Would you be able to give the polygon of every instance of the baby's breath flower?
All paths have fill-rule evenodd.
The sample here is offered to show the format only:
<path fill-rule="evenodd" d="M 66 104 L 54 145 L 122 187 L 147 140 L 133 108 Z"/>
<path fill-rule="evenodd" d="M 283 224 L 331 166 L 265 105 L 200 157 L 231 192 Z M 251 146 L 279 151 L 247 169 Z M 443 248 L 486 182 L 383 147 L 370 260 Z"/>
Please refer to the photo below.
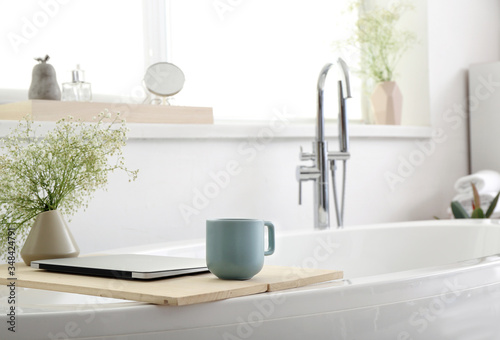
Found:
<path fill-rule="evenodd" d="M 113 122 L 106 123 L 102 121 L 109 112 L 99 114 L 97 123 L 85 123 L 68 118 L 59 120 L 55 128 L 47 133 L 44 138 L 37 138 L 32 121 L 25 119 L 0 143 L 0 248 L 4 258 L 7 250 L 8 228 L 16 229 L 18 245 L 25 238 L 34 219 L 40 212 L 58 209 L 64 214 L 69 217 L 82 207 L 86 207 L 96 189 L 105 189 L 108 173 L 117 169 L 125 171 L 133 181 L 137 176 L 137 170 L 132 171 L 125 168 L 122 148 L 125 144 L 127 128 L 122 124 L 111 129 Z"/>

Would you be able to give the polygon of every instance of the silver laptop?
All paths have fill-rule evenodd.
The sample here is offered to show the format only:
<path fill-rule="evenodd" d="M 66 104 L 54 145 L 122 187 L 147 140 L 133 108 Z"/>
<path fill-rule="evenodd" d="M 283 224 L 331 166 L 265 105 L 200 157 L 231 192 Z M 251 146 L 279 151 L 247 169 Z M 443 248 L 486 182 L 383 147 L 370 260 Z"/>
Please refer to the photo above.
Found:
<path fill-rule="evenodd" d="M 116 255 L 107 255 L 91 256 L 31 261 L 31 267 L 51 271 L 74 274 L 109 277 L 123 279 L 155 279 L 204 272 L 208 271 L 205 259 L 163 256 L 135 254 L 118 254 Z"/>

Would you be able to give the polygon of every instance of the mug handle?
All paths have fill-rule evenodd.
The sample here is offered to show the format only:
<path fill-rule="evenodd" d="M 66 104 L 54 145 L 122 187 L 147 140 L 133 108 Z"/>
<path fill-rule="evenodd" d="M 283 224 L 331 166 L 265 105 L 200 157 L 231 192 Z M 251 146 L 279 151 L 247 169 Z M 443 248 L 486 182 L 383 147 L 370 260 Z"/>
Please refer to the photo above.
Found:
<path fill-rule="evenodd" d="M 267 227 L 268 235 L 268 248 L 264 253 L 265 256 L 271 255 L 274 253 L 275 247 L 275 229 L 273 223 L 269 221 L 264 221 L 264 225 Z"/>

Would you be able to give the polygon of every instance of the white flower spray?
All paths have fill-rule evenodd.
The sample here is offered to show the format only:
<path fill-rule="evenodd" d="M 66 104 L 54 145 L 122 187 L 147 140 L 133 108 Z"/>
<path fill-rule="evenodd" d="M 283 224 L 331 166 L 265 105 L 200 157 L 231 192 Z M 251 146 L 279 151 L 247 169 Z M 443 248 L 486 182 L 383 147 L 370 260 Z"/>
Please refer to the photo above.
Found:
<path fill-rule="evenodd" d="M 0 143 L 0 248 L 4 259 L 9 231 L 15 230 L 18 246 L 25 239 L 35 217 L 41 212 L 58 209 L 66 216 L 70 216 L 82 207 L 87 207 L 95 191 L 106 186 L 109 173 L 118 170 L 124 170 L 129 176 L 129 181 L 136 180 L 138 170 L 129 170 L 125 166 L 122 148 L 126 142 L 127 127 L 119 114 L 112 116 L 107 110 L 95 117 L 95 122 L 89 123 L 74 120 L 71 116 L 58 121 L 55 128 L 47 133 L 43 138 L 37 137 L 33 121 L 25 119 Z"/>

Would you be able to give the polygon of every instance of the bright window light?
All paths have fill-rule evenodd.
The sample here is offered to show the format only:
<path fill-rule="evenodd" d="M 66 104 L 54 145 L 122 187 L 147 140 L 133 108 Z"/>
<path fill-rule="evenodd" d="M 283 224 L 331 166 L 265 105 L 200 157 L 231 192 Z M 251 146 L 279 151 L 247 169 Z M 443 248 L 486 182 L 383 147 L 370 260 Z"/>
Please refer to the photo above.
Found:
<path fill-rule="evenodd" d="M 2 23 L 0 78 L 0 89 L 18 89 L 27 93 L 31 80 L 31 71 L 36 62 L 32 59 L 47 54 L 52 58 L 48 61 L 56 68 L 58 84 L 70 81 L 70 72 L 78 63 L 86 72 L 86 81 L 91 82 L 95 100 L 110 95 L 127 101 L 140 102 L 145 98 L 142 80 L 146 67 L 155 60 L 151 56 L 154 51 L 162 51 L 162 58 L 179 66 L 184 72 L 186 80 L 183 90 L 172 100 L 173 105 L 213 107 L 216 120 L 264 120 L 272 116 L 274 110 L 285 110 L 291 117 L 313 119 L 316 111 L 316 84 L 318 75 L 324 64 L 336 61 L 339 55 L 332 46 L 333 42 L 346 37 L 349 27 L 354 21 L 354 14 L 346 11 L 348 1 L 318 0 L 307 2 L 296 0 L 250 1 L 208 0 L 144 0 L 144 2 L 128 0 L 26 0 L 22 1 L 7 0 L 0 2 L 0 19 Z M 326 118 L 333 119 L 337 116 L 337 76 L 331 74 L 325 89 Z M 348 102 L 349 119 L 361 119 L 359 83 L 351 73 L 354 98 Z M 149 39 L 154 35 L 162 39 Z M 159 48 L 153 44 L 166 44 Z M 157 31 L 151 26 L 158 25 Z"/>
<path fill-rule="evenodd" d="M 288 113 L 298 118 L 313 118 L 316 111 L 316 84 L 319 73 L 324 64 L 335 61 L 339 56 L 332 46 L 334 41 L 345 38 L 350 24 L 354 22 L 353 14 L 346 11 L 347 1 L 318 0 L 309 2 L 284 0 L 263 1 L 198 1 L 196 6 L 192 1 L 170 0 L 171 58 L 186 74 L 185 88 L 176 97 L 178 104 L 187 105 L 213 106 L 216 119 L 265 119 L 271 115 L 274 109 L 286 109 Z M 338 75 L 329 75 L 325 91 L 326 112 L 327 118 L 336 118 L 338 113 L 336 80 Z M 361 119 L 361 111 L 359 107 L 359 81 L 353 79 L 353 91 L 358 98 L 348 102 L 350 119 Z"/>

